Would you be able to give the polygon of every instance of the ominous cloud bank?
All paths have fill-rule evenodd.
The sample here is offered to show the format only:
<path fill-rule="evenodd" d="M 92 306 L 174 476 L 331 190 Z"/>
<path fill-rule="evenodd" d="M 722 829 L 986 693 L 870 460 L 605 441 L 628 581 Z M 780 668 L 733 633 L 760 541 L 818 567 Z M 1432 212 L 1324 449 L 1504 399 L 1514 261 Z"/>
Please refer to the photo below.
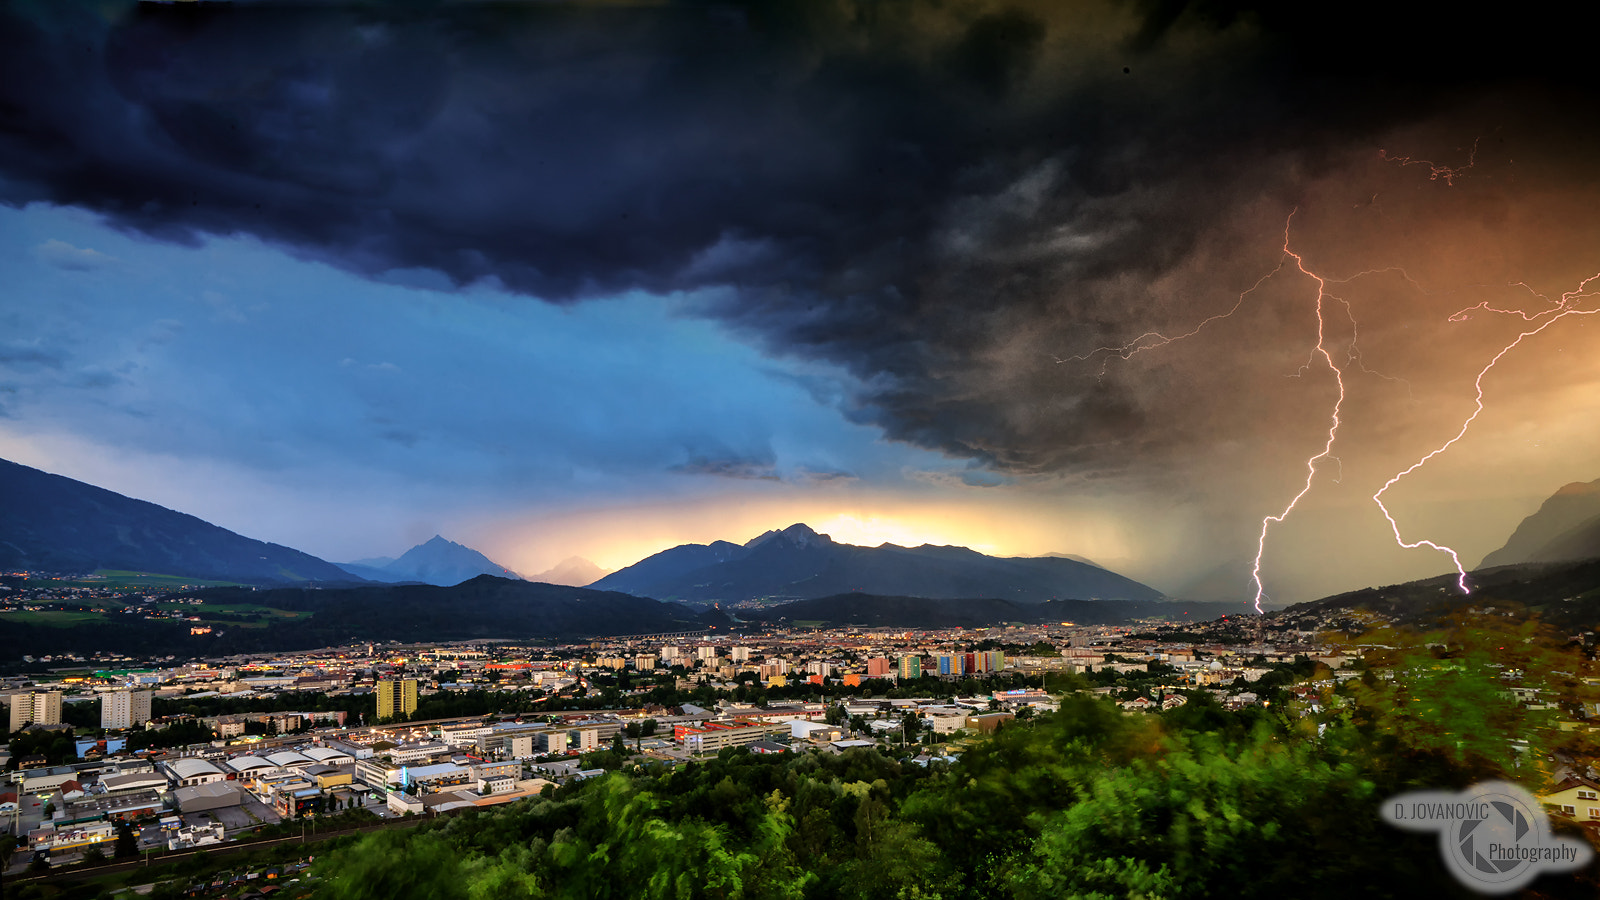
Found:
<path fill-rule="evenodd" d="M 85 206 L 124 228 L 174 242 L 245 232 L 367 276 L 406 283 L 488 281 L 557 304 L 624 291 L 734 287 L 706 310 L 774 351 L 844 365 L 860 383 L 840 404 L 850 418 L 1008 476 L 1132 477 L 1152 482 L 1201 448 L 1228 466 L 1246 457 L 1290 467 L 1267 490 L 1291 484 L 1303 442 L 1262 450 L 1285 432 L 1313 439 L 1326 420 L 1327 381 L 1284 379 L 1305 362 L 1315 332 L 1303 279 L 1272 278 L 1207 345 L 1129 362 L 1083 354 L 1156 330 L 1172 335 L 1224 310 L 1279 262 L 1286 219 L 1339 275 L 1404 262 L 1418 283 L 1376 283 L 1359 316 L 1365 361 L 1414 381 L 1435 362 L 1406 328 L 1443 323 L 1466 283 L 1507 281 L 1526 263 L 1554 284 L 1569 273 L 1546 265 L 1594 236 L 1593 215 L 1573 229 L 1561 206 L 1594 209 L 1594 124 L 1565 112 L 1590 108 L 1595 77 L 1576 53 L 1576 29 L 1417 11 L 1343 22 L 1287 3 L 804 3 L 629 6 L 570 4 L 8 4 L 0 20 L 0 200 Z M 1450 257 L 1481 261 L 1491 233 L 1512 242 L 1500 269 L 1464 272 L 1392 251 L 1407 239 Z M 1457 184 L 1379 156 L 1378 150 L 1476 168 Z M 770 478 L 768 463 L 692 460 L 685 469 Z M 1366 398 L 1376 413 L 1402 411 L 1417 398 L 1398 389 Z M 1393 416 L 1377 415 L 1365 439 L 1397 443 Z M 65 267 L 102 263 L 66 245 L 51 251 Z"/>

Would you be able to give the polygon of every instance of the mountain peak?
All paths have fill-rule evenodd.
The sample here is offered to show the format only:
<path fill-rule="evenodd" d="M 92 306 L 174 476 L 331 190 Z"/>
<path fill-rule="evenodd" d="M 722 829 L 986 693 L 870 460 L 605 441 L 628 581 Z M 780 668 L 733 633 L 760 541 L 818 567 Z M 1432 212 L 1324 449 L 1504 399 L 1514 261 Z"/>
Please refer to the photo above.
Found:
<path fill-rule="evenodd" d="M 527 577 L 529 581 L 572 586 L 582 586 L 592 583 L 609 574 L 609 570 L 602 569 L 590 560 L 577 556 L 573 556 L 563 560 L 549 570 Z"/>
<path fill-rule="evenodd" d="M 791 544 L 802 547 L 829 545 L 833 543 L 830 536 L 816 532 L 804 523 L 796 523 L 784 529 L 768 531 L 744 544 L 744 549 L 753 549 L 775 539 L 782 539 Z"/>
<path fill-rule="evenodd" d="M 1520 522 L 1504 546 L 1485 557 L 1478 568 L 1521 563 L 1566 561 L 1600 556 L 1600 479 L 1593 482 L 1576 482 L 1565 485 L 1544 501 L 1537 511 Z"/>
<path fill-rule="evenodd" d="M 436 535 L 431 539 L 408 550 L 384 569 L 397 577 L 440 585 L 453 585 L 474 577 L 485 574 L 505 578 L 520 578 L 516 574 L 471 548 Z"/>
<path fill-rule="evenodd" d="M 800 522 L 783 529 L 768 531 L 740 546 L 721 542 L 711 545 L 687 544 L 668 549 L 592 583 L 590 587 L 657 598 L 696 602 L 788 599 L 856 592 L 892 596 L 954 599 L 1003 595 L 1010 602 L 1042 602 L 1054 598 L 1155 600 L 1161 593 L 1110 571 L 1070 560 L 990 557 L 962 545 L 907 548 L 891 544 L 873 548 L 840 543 Z"/>

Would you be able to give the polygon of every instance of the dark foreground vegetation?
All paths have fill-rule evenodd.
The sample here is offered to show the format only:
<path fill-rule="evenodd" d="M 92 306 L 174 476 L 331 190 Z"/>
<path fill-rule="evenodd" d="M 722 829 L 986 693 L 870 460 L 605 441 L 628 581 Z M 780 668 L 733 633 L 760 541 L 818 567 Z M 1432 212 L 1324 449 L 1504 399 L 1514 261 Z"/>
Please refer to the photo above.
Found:
<path fill-rule="evenodd" d="M 1396 831 L 1379 821 L 1379 802 L 1406 789 L 1462 787 L 1495 776 L 1542 788 L 1553 754 L 1589 754 L 1593 748 L 1518 705 L 1505 691 L 1508 676 L 1526 686 L 1553 672 L 1545 686 L 1574 702 L 1590 660 L 1533 627 L 1458 627 L 1424 638 L 1386 635 L 1388 643 L 1409 643 L 1344 684 L 1306 683 L 1301 701 L 1237 712 L 1223 710 L 1202 693 L 1161 716 L 1126 715 L 1105 700 L 1073 695 L 1055 715 L 1015 724 L 970 748 L 956 763 L 922 765 L 869 750 L 763 757 L 738 750 L 667 773 L 648 763 L 536 800 L 361 839 L 318 861 L 314 896 L 335 898 L 646 897 L 1016 897 L 1020 898 L 1163 897 L 1471 896 L 1444 871 L 1436 837 Z M 1598 883 L 1593 871 L 1541 878 L 1532 889 L 1539 896 L 1594 896 Z"/>

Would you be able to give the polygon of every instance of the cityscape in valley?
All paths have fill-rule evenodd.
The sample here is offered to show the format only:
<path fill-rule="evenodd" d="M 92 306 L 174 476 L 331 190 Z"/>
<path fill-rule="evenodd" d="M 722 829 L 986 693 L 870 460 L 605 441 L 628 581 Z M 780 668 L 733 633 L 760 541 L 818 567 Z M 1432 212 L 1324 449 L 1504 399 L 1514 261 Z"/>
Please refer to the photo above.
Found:
<path fill-rule="evenodd" d="M 1136 595 L 1076 602 L 1096 622 L 1034 621 L 1070 607 L 1057 597 L 996 606 L 971 599 L 850 594 L 794 599 L 832 586 L 799 570 L 794 557 L 837 545 L 800 523 L 738 545 L 673 548 L 597 579 L 594 585 L 719 584 L 714 596 L 670 601 L 678 616 L 512 619 L 474 598 L 524 585 L 592 604 L 658 601 L 578 586 L 530 584 L 476 551 L 437 536 L 401 556 L 440 584 L 416 581 L 224 582 L 230 571 L 208 570 L 209 579 L 104 568 L 79 573 L 18 570 L 0 576 L 0 630 L 10 654 L 0 662 L 12 740 L 1 755 L 12 789 L 0 797 L 14 843 L 8 875 L 29 885 L 67 884 L 134 863 L 120 880 L 183 895 L 332 890 L 316 844 L 392 840 L 390 831 L 471 816 L 515 816 L 528 805 L 583 803 L 610 777 L 670 786 L 701 766 L 722 784 L 811 758 L 892 768 L 907 789 L 938 795 L 999 741 L 1050 741 L 1054 728 L 1215 733 L 1318 734 L 1382 712 L 1373 702 L 1386 689 L 1412 701 L 1491 704 L 1520 725 L 1480 736 L 1471 766 L 1499 760 L 1540 773 L 1539 801 L 1573 828 L 1600 827 L 1600 807 L 1583 806 L 1600 784 L 1600 672 L 1592 665 L 1600 568 L 1582 534 L 1600 514 L 1600 482 L 1562 488 L 1474 573 L 1475 596 L 1440 589 L 1452 576 L 1301 604 L 1264 615 L 1144 596 L 1143 587 L 1100 570 L 1092 583 Z M 344 620 L 352 642 L 313 648 L 279 646 L 369 592 L 396 617 L 419 613 L 393 592 L 426 590 L 427 615 L 498 635 L 478 640 L 396 641 L 379 623 Z M 146 504 L 112 545 L 71 550 L 127 566 L 130 553 L 165 553 L 157 538 L 173 512 Z M 784 572 L 789 595 L 751 596 L 737 580 L 681 576 L 766 552 L 757 573 Z M 1428 684 L 1429 641 L 1450 633 L 1465 652 L 1454 665 L 1478 666 L 1479 683 Z M 216 652 L 234 631 L 257 632 L 258 650 Z M 45 555 L 22 529 L 1 535 L 12 552 Z M 932 866 L 900 874 L 909 884 L 963 876 Z M 1083 577 L 1084 563 L 1044 559 L 1056 579 Z M 1522 645 L 1491 660 L 1476 656 L 1510 634 Z M 276 609 L 283 595 L 318 597 L 309 609 Z M 821 878 L 797 862 L 786 877 L 803 887 Z M 53 489 L 79 494 L 87 487 L 60 478 Z M 144 874 L 153 859 L 172 867 L 164 877 Z M 42 627 L 62 632 L 58 648 L 39 636 Z M 101 499 L 109 516 L 123 497 Z M 1004 777 L 1038 777 L 1025 766 Z M 64 638 L 89 633 L 83 649 Z"/>
<path fill-rule="evenodd" d="M 1102 0 L 797 0 L 253 2 L 246 0 L 0 0 L 0 716 L 0 897 L 26 900 L 659 898 L 737 900 L 1517 896 L 1552 900 L 1600 896 L 1600 185 L 1600 80 L 1585 33 L 1520 7 L 1488 17 L 1386 8 L 1380 18 L 1272 3 Z"/>

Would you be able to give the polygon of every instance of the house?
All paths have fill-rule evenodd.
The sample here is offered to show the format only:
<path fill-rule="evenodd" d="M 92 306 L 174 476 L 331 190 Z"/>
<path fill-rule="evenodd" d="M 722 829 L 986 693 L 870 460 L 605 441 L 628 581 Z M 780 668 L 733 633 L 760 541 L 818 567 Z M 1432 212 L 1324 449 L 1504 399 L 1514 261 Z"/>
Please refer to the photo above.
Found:
<path fill-rule="evenodd" d="M 1571 775 L 1538 796 L 1539 801 L 1551 812 L 1561 814 L 1581 822 L 1600 821 L 1600 783 L 1578 775 Z"/>

